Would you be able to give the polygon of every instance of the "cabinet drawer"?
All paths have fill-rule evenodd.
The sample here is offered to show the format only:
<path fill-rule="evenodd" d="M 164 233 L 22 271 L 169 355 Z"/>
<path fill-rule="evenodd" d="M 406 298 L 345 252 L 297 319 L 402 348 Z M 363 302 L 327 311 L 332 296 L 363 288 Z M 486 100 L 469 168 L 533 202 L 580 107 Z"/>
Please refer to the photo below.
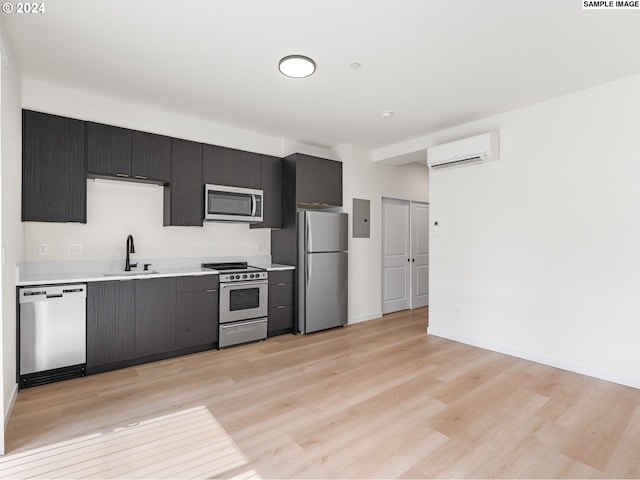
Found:
<path fill-rule="evenodd" d="M 285 283 L 294 283 L 295 270 L 284 270 L 282 271 L 270 271 L 268 274 L 269 284 L 274 285 L 272 284 Z"/>
<path fill-rule="evenodd" d="M 270 308 L 268 314 L 268 331 L 272 332 L 284 330 L 293 330 L 294 324 L 293 305 L 288 305 L 277 308 Z"/>
<path fill-rule="evenodd" d="M 293 305 L 293 290 L 294 285 L 290 283 L 285 284 L 269 285 L 268 300 L 269 309 L 270 308 L 286 305 Z"/>
<path fill-rule="evenodd" d="M 219 275 L 202 275 L 198 276 L 177 277 L 177 293 L 188 292 L 194 292 L 212 290 L 218 290 L 219 280 Z"/>

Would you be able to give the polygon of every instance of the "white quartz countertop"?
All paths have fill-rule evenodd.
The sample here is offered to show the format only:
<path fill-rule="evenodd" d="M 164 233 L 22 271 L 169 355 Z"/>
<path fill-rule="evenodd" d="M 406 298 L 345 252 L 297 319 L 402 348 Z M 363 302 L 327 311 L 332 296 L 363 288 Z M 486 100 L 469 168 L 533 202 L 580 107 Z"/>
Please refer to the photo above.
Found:
<path fill-rule="evenodd" d="M 253 266 L 260 268 L 262 268 L 268 271 L 273 271 L 294 270 L 295 268 L 296 267 L 290 265 L 278 264 L 274 263 L 270 263 L 268 264 L 253 264 Z"/>
<path fill-rule="evenodd" d="M 219 271 L 201 268 L 198 263 L 187 266 L 173 265 L 151 265 L 150 269 L 154 273 L 147 273 L 141 268 L 134 268 L 131 274 L 116 275 L 117 270 L 113 266 L 87 262 L 84 266 L 75 266 L 76 271 L 70 271 L 66 265 L 60 263 L 45 267 L 33 268 L 23 268 L 18 271 L 16 284 L 18 287 L 44 285 L 94 282 L 169 277 L 211 275 L 218 275 Z M 293 270 L 294 266 L 270 263 L 260 259 L 260 261 L 249 262 L 250 265 L 270 271 Z M 140 261 L 138 265 L 144 265 Z"/>
<path fill-rule="evenodd" d="M 21 275 L 16 284 L 18 286 L 29 286 L 47 284 L 58 284 L 77 283 L 136 279 L 203 275 L 215 275 L 220 273 L 214 270 L 198 268 L 163 268 L 154 269 L 154 273 L 146 273 L 142 270 L 138 271 L 134 270 L 135 274 L 118 275 L 112 274 L 105 275 L 101 272 L 50 273 L 38 274 L 29 274 Z"/>

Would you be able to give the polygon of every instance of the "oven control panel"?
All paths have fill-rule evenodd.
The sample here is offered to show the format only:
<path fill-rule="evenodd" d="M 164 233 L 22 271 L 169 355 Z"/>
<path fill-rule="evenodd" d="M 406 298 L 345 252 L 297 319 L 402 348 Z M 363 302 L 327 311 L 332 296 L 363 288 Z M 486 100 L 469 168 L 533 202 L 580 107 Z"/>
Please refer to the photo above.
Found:
<path fill-rule="evenodd" d="M 220 275 L 220 281 L 223 282 L 248 281 L 255 280 L 264 280 L 268 279 L 268 273 L 265 271 L 256 271 L 258 272 L 235 273 L 225 273 Z"/>

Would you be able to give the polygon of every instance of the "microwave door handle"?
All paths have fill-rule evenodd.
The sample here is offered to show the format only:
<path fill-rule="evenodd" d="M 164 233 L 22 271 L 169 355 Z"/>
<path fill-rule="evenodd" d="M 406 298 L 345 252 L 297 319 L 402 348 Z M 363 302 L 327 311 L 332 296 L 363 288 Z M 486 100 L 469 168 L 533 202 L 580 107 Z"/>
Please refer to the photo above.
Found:
<path fill-rule="evenodd" d="M 255 218 L 257 206 L 257 196 L 256 194 L 252 194 L 252 209 L 251 216 Z"/>

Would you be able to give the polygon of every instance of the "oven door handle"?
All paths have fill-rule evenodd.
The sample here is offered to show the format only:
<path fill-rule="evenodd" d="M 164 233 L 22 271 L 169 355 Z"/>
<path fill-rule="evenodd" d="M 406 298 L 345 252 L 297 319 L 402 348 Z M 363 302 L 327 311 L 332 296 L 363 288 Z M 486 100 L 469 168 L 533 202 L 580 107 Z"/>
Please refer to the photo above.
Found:
<path fill-rule="evenodd" d="M 258 286 L 262 285 L 266 285 L 268 284 L 268 280 L 261 280 L 257 281 L 253 280 L 254 281 L 241 282 L 237 282 L 221 283 L 220 285 L 220 289 L 225 289 L 235 287 Z"/>

